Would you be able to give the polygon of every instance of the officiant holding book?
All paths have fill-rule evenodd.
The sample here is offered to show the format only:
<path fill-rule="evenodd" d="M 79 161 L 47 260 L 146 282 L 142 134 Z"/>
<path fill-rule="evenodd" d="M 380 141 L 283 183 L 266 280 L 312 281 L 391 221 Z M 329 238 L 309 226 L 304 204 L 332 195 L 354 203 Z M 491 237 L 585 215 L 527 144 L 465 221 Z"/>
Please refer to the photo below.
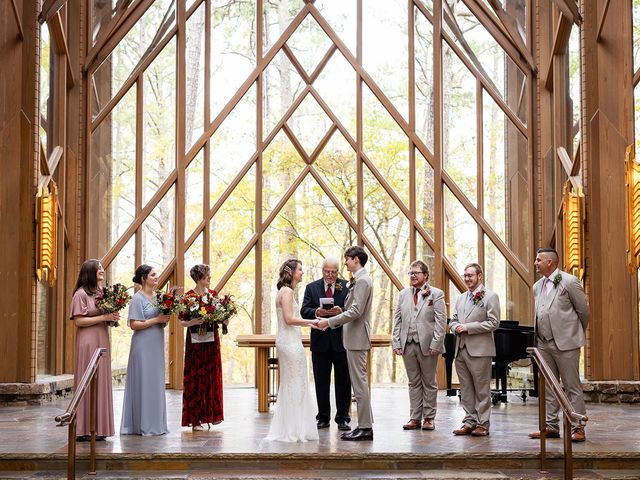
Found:
<path fill-rule="evenodd" d="M 350 421 L 349 410 L 351 398 L 351 385 L 349 375 L 346 352 L 342 339 L 342 327 L 334 329 L 328 329 L 324 331 L 312 329 L 310 335 L 310 344 L 318 410 L 316 417 L 318 429 L 329 427 L 331 418 L 330 386 L 332 367 L 334 372 L 336 413 L 335 420 L 339 430 L 350 431 Z M 339 260 L 328 257 L 323 261 L 322 270 L 323 278 L 315 281 L 306 286 L 301 312 L 301 318 L 308 319 L 331 317 L 340 314 L 343 310 L 346 297 L 348 292 L 346 280 L 338 278 Z"/>

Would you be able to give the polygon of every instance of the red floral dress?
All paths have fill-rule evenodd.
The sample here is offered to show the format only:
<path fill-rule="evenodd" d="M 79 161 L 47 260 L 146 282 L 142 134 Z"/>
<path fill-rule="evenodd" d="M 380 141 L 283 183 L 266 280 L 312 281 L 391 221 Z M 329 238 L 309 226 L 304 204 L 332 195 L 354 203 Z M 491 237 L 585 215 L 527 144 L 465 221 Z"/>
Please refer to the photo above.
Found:
<path fill-rule="evenodd" d="M 186 337 L 184 369 L 182 419 L 182 426 L 196 426 L 206 423 L 219 423 L 224 419 L 223 412 L 223 386 L 219 329 L 216 324 L 214 329 L 215 341 L 203 343 L 191 343 L 191 332 L 197 332 L 198 326 L 189 327 Z M 195 292 L 191 289 L 188 294 Z"/>

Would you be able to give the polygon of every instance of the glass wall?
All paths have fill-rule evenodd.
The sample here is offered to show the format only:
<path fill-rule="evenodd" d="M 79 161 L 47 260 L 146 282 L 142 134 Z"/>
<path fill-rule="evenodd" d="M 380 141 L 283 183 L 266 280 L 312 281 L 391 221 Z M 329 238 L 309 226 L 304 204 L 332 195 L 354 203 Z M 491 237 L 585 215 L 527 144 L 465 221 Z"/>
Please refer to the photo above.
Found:
<path fill-rule="evenodd" d="M 531 71 L 504 36 L 495 39 L 482 22 L 482 12 L 459 0 L 365 2 L 361 0 L 264 2 L 264 12 L 257 12 L 258 2 L 205 0 L 182 3 L 158 0 L 142 13 L 129 31 L 117 31 L 115 46 L 103 48 L 89 65 L 90 102 L 88 255 L 102 258 L 110 282 L 129 282 L 136 264 L 146 262 L 163 271 L 162 280 L 191 286 L 187 271 L 196 261 L 211 264 L 216 289 L 234 294 L 241 308 L 222 344 L 225 382 L 254 384 L 253 351 L 235 347 L 234 338 L 243 333 L 275 333 L 275 284 L 278 266 L 290 256 L 302 259 L 307 282 L 319 278 L 323 256 L 340 257 L 348 245 L 362 244 L 371 255 L 368 267 L 374 280 L 373 333 L 390 334 L 398 290 L 405 285 L 408 263 L 419 257 L 432 267 L 431 283 L 442 289 L 450 277 L 460 287 L 463 264 L 477 260 L 486 268 L 486 284 L 501 295 L 504 317 L 530 324 L 529 288 L 532 283 L 531 140 Z M 374 352 L 374 382 L 406 381 L 404 370 L 386 349 Z M 126 363 L 130 334 L 123 328 L 113 331 L 114 364 Z M 506 1 L 507 12 L 526 31 L 526 1 Z M 110 17 L 111 10 L 94 15 L 94 23 Z"/>

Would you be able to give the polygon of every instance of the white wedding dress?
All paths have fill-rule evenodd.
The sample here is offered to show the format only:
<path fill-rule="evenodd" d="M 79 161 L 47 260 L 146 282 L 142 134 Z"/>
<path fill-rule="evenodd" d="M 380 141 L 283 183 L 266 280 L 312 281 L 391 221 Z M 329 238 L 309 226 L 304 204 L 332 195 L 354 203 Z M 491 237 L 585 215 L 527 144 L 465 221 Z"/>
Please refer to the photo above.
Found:
<path fill-rule="evenodd" d="M 307 363 L 304 348 L 302 344 L 300 327 L 286 324 L 284 320 L 282 309 L 278 306 L 276 310 L 278 322 L 276 340 L 280 379 L 275 411 L 266 441 L 301 442 L 315 440 L 319 438 L 315 420 L 316 408 L 315 400 L 310 393 L 307 377 Z M 293 306 L 293 315 L 297 317 L 299 309 L 294 299 Z"/>

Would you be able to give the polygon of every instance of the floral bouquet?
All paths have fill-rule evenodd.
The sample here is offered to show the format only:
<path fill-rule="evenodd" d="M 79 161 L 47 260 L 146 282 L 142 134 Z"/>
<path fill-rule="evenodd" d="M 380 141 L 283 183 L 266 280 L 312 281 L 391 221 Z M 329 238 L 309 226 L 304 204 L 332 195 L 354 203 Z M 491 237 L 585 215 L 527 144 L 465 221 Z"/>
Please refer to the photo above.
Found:
<path fill-rule="evenodd" d="M 96 296 L 96 305 L 103 314 L 114 313 L 119 311 L 126 307 L 131 300 L 131 296 L 128 291 L 130 287 L 127 287 L 119 283 L 117 283 L 110 286 L 108 285 L 98 289 L 98 292 Z M 114 327 L 118 327 L 120 323 L 116 322 L 108 322 L 108 325 Z"/>
<path fill-rule="evenodd" d="M 227 334 L 228 332 L 227 325 L 230 318 L 236 314 L 238 309 L 237 305 L 233 299 L 233 296 L 229 294 L 225 294 L 222 298 L 218 297 L 219 302 L 217 305 L 216 314 L 216 321 L 222 325 L 222 333 Z"/>
<path fill-rule="evenodd" d="M 185 315 L 191 318 L 202 318 L 203 322 L 199 329 L 199 334 L 204 335 L 207 325 L 221 324 L 222 328 L 222 334 L 228 334 L 226 321 L 237 312 L 237 307 L 231 296 L 227 294 L 220 298 L 215 290 L 201 295 L 194 293 L 184 295 L 183 300 Z"/>
<path fill-rule="evenodd" d="M 185 305 L 183 302 L 182 295 L 178 294 L 179 287 L 172 287 L 168 292 L 156 291 L 154 292 L 153 301 L 154 305 L 159 309 L 162 314 L 169 315 L 180 313 L 185 310 Z M 167 324 L 160 324 L 164 328 Z"/>

